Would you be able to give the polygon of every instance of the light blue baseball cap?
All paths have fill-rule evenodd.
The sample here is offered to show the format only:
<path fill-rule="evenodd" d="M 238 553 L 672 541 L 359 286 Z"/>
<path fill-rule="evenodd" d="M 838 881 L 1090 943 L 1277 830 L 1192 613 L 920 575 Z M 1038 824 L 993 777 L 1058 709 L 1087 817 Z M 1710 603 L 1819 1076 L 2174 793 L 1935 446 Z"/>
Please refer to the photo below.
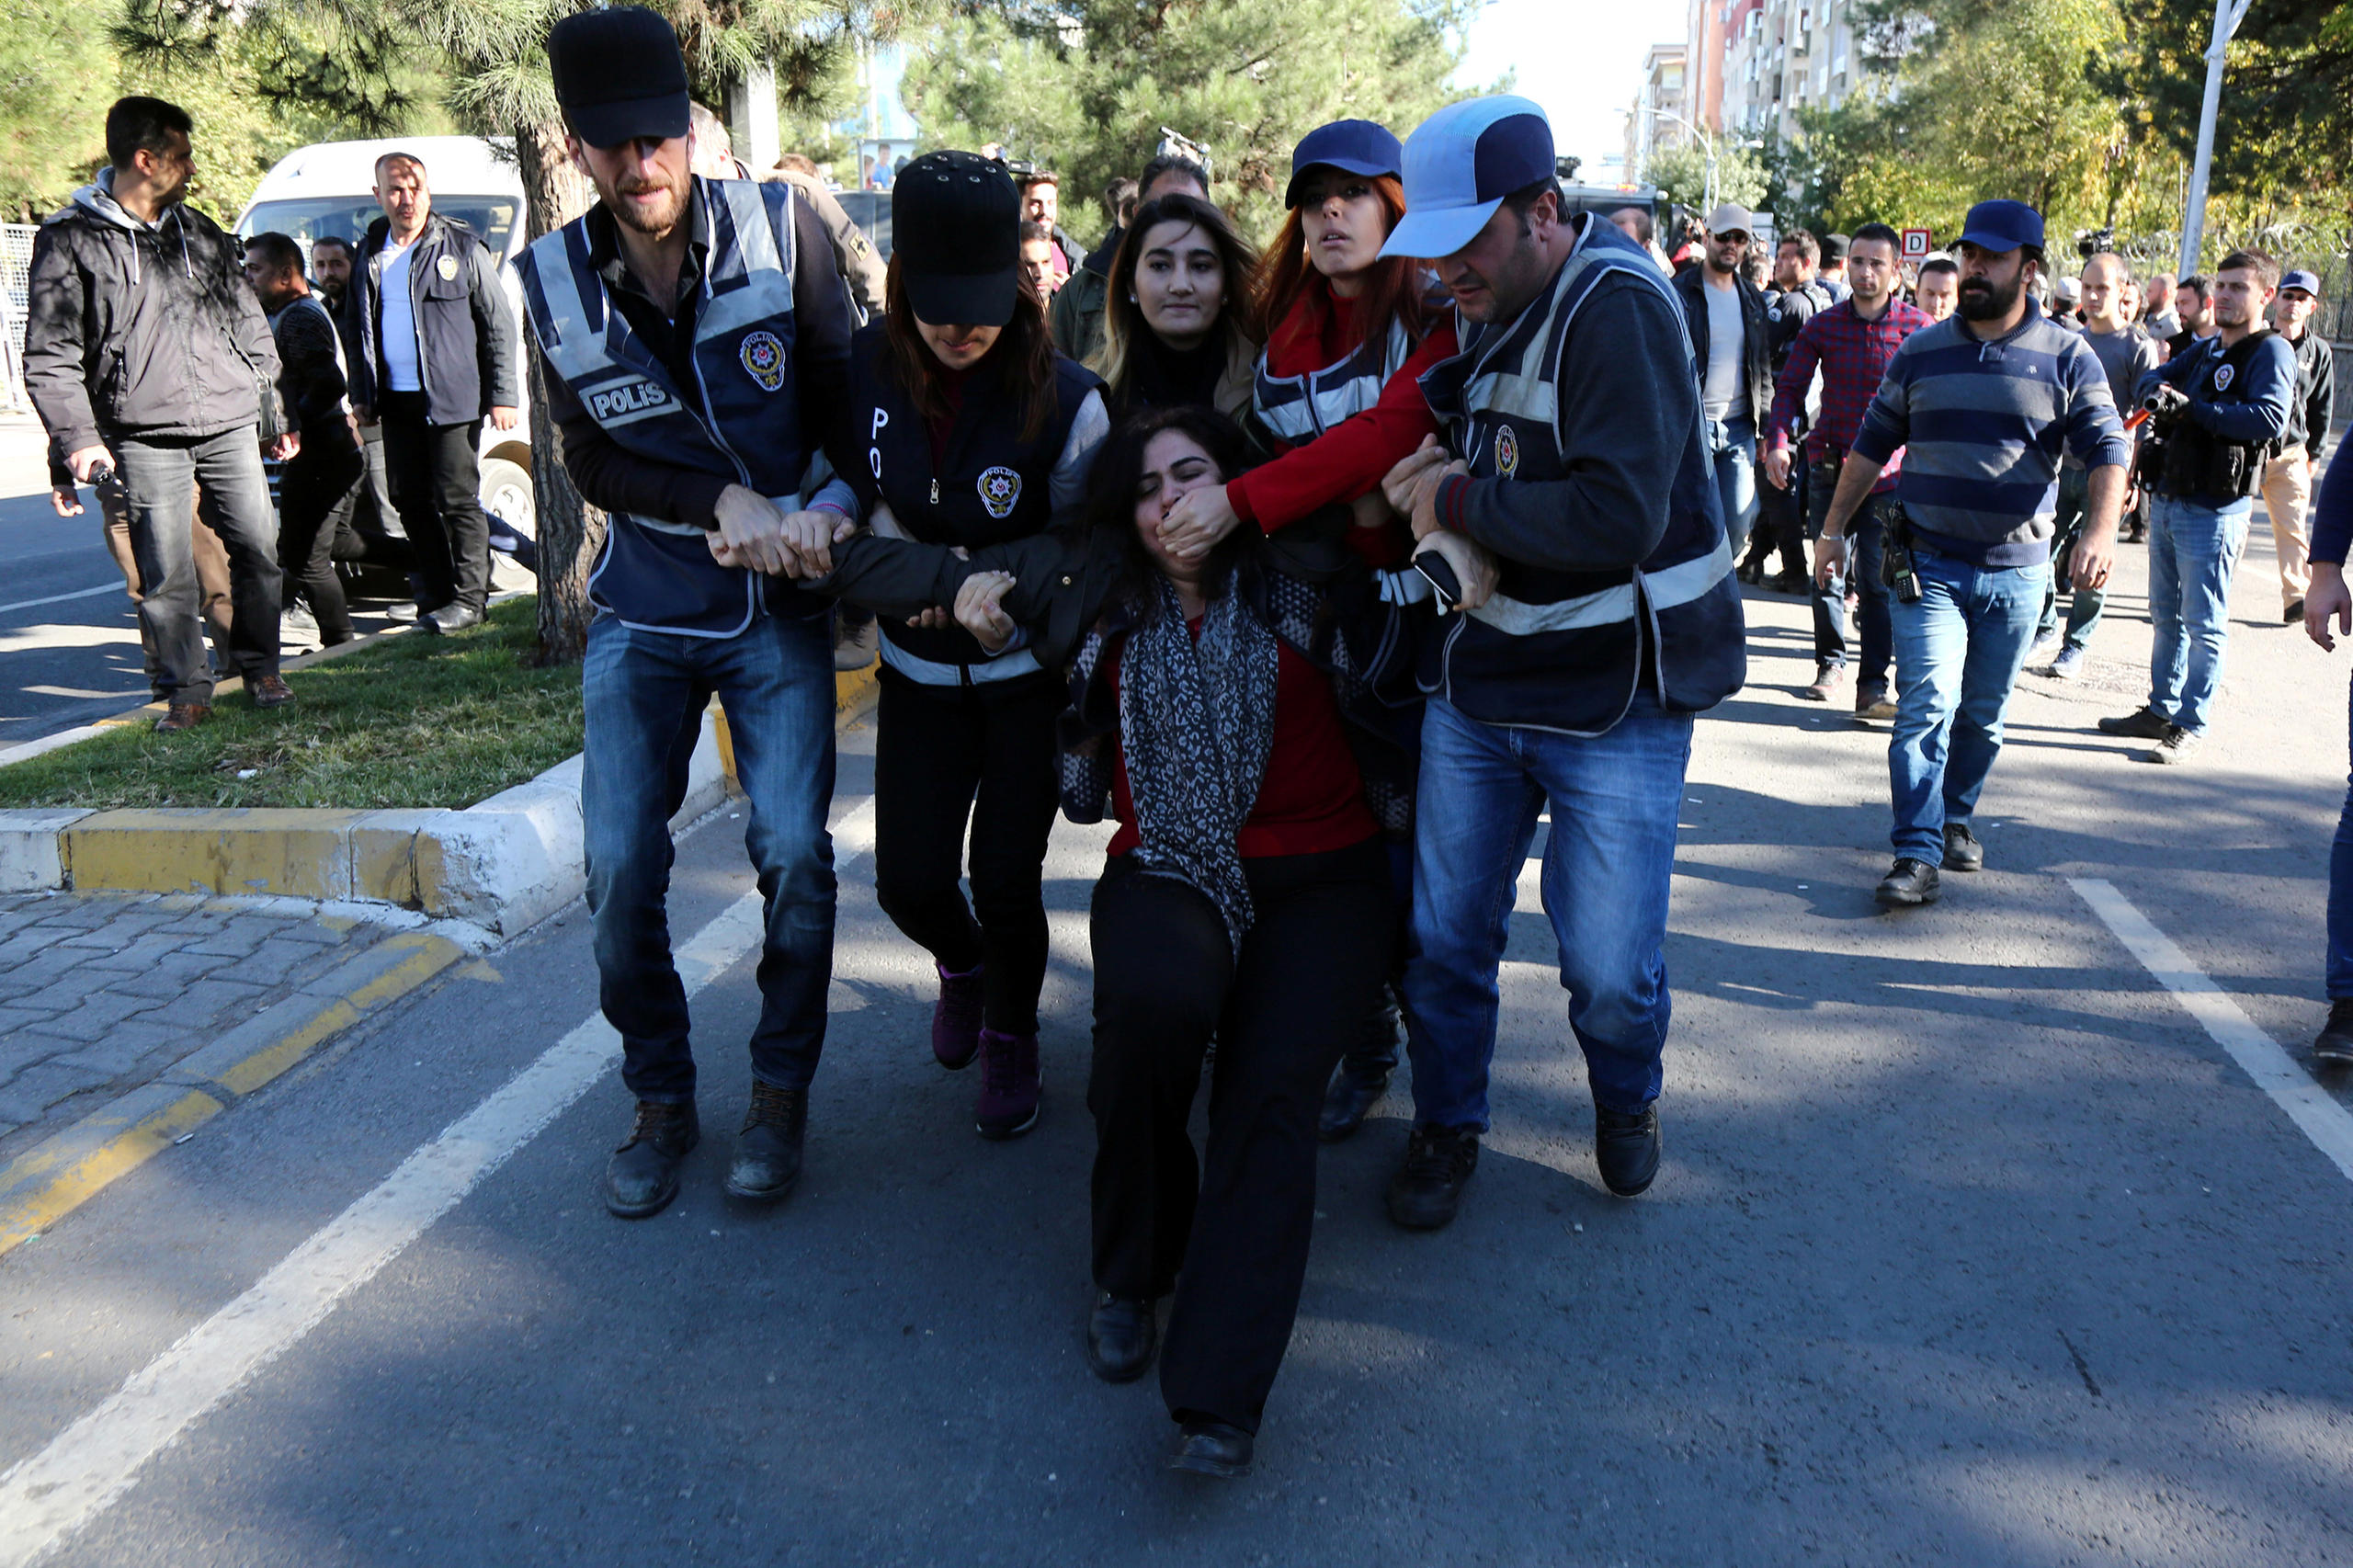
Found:
<path fill-rule="evenodd" d="M 1492 96 L 1461 101 L 1438 110 L 1415 129 L 1404 145 L 1403 177 L 1407 210 L 1381 250 L 1381 256 L 1443 257 L 1464 248 L 1478 234 L 1508 194 L 1556 175 L 1553 137 L 1544 109 L 1531 100 L 1515 96 Z"/>

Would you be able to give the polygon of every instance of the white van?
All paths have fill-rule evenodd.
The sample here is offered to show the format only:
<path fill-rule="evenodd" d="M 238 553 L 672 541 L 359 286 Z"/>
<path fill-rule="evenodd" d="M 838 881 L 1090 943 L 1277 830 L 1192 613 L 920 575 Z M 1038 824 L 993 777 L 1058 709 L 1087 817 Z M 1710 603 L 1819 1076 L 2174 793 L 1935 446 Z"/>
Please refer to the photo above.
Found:
<path fill-rule="evenodd" d="M 425 162 L 433 210 L 465 223 L 484 238 L 499 261 L 510 308 L 516 314 L 517 356 L 530 352 L 521 331 L 521 293 L 513 263 L 526 241 L 525 197 L 510 141 L 449 135 L 316 143 L 286 155 L 264 176 L 234 228 L 238 239 L 272 231 L 295 238 L 306 250 L 319 237 L 339 237 L 355 245 L 381 213 L 373 194 L 375 161 L 387 152 L 407 151 Z M 536 536 L 528 410 L 529 377 L 522 373 L 520 400 L 526 415 L 513 430 L 501 433 L 483 422 L 481 443 L 481 497 L 483 508 L 526 537 Z M 501 561 L 502 574 L 515 570 Z"/>

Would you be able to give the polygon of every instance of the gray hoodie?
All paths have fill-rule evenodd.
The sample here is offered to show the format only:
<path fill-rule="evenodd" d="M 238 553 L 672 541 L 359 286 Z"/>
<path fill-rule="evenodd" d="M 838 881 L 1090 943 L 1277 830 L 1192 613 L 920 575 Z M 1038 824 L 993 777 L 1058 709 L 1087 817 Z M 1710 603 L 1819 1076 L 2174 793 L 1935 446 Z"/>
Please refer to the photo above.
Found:
<path fill-rule="evenodd" d="M 110 168 L 43 223 L 36 238 L 29 275 L 25 371 L 28 393 L 48 431 L 65 453 L 119 438 L 203 437 L 258 424 L 267 396 L 277 418 L 278 358 L 267 320 L 242 274 L 240 246 L 207 216 L 175 203 L 150 224 L 132 217 L 112 196 Z"/>

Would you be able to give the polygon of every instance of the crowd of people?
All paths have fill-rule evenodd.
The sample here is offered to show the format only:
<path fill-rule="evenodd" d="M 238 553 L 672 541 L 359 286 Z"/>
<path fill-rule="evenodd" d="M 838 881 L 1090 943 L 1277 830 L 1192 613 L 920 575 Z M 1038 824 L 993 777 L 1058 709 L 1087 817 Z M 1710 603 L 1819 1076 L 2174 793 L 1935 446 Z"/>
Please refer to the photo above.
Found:
<path fill-rule="evenodd" d="M 834 630 L 852 607 L 880 626 L 874 883 L 883 913 L 936 966 L 929 1046 L 943 1069 L 976 1067 L 975 1130 L 1017 1139 L 1044 1113 L 1039 1006 L 1049 951 L 1041 875 L 1054 817 L 1115 824 L 1089 911 L 1094 986 L 1091 1368 L 1116 1383 L 1157 1367 L 1182 1470 L 1244 1474 L 1298 1312 L 1314 1215 L 1317 1147 L 1357 1131 L 1410 1055 L 1413 1123 L 1385 1199 L 1399 1227 L 1429 1231 L 1459 1213 L 1488 1126 L 1501 959 L 1520 873 L 1537 842 L 1571 1031 L 1586 1063 L 1601 1182 L 1631 1199 L 1659 1172 L 1669 886 L 1694 722 L 1745 679 L 1742 578 L 1810 592 L 1817 665 L 1804 697 L 1891 722 L 1891 907 L 1934 903 L 1942 873 L 1984 866 L 1972 824 L 2018 673 L 2041 648 L 2063 677 L 2080 667 L 2126 516 L 2145 517 L 2157 643 L 2147 705 L 2103 724 L 2180 762 L 2211 722 L 2228 585 L 2257 489 L 2273 483 L 2288 618 L 2352 631 L 2353 484 L 2331 479 L 2308 552 L 2302 506 L 2330 428 L 2328 348 L 2308 328 L 2317 281 L 2246 250 L 2177 290 L 2104 251 L 2060 279 L 2031 207 L 1981 201 L 1949 250 L 1908 267 L 1886 224 L 1756 244 L 1757 217 L 1729 203 L 1709 215 L 1679 272 L 1654 244 L 1649 211 L 1572 211 L 1541 108 L 1508 95 L 1452 104 L 1406 137 L 1362 119 L 1318 126 L 1296 144 L 1281 225 L 1262 251 L 1215 201 L 1208 167 L 1173 152 L 1105 191 L 1104 243 L 1074 242 L 1051 175 L 972 152 L 928 153 L 897 171 L 886 265 L 805 167 L 752 180 L 689 87 L 669 23 L 617 6 L 559 21 L 547 51 L 574 157 L 598 200 L 519 257 L 525 320 L 574 484 L 608 517 L 585 659 L 583 811 L 596 964 L 635 1112 L 603 1176 L 612 1214 L 661 1212 L 700 1137 L 689 1016 L 666 925 L 671 835 L 700 712 L 714 693 L 727 710 L 765 917 L 749 1098 L 724 1182 L 736 1199 L 774 1203 L 798 1183 L 833 959 Z M 188 160 L 186 116 L 132 98 L 108 119 L 112 166 L 45 235 L 36 265 L 34 395 L 74 479 L 117 473 L 174 705 L 199 705 L 186 521 L 196 485 L 227 550 L 237 624 L 276 613 L 279 562 L 331 620 L 331 516 L 366 480 L 374 429 L 439 628 L 480 617 L 482 540 L 467 476 L 481 420 L 513 420 L 517 352 L 481 241 L 432 213 L 426 170 L 399 153 L 378 165 L 384 219 L 358 245 L 315 245 L 262 234 L 244 250 L 171 200 Z M 2353 799 L 2331 919 L 2336 1047 L 2353 1061 Z M 120 371 L 124 347 L 190 367 L 173 401 Z M 257 497 L 264 434 L 289 462 L 275 533 Z M 1188 1131 L 1206 1071 L 1207 1147 Z"/>

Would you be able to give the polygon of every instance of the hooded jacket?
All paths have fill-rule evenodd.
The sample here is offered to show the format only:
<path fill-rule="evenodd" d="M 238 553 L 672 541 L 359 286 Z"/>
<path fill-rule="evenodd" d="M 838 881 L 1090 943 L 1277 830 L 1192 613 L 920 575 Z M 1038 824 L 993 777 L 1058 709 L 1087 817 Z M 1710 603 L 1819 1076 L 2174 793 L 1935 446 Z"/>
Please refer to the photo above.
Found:
<path fill-rule="evenodd" d="M 267 319 L 242 273 L 239 247 L 214 222 L 179 203 L 167 208 L 153 224 L 140 222 L 115 201 L 110 168 L 43 223 L 36 238 L 29 273 L 25 374 L 28 393 L 46 428 L 65 454 L 121 437 L 204 437 L 259 424 L 265 394 L 276 404 L 279 361 Z"/>
<path fill-rule="evenodd" d="M 483 418 L 491 408 L 519 406 L 516 321 L 499 279 L 497 257 L 472 229 L 429 210 L 424 228 L 413 244 L 407 275 L 418 342 L 418 360 L 429 426 L 469 424 Z M 371 407 L 378 403 L 382 369 L 381 287 L 389 222 L 381 217 L 370 225 L 358 248 L 346 307 L 356 352 L 351 366 L 351 399 L 357 404 Z"/>

